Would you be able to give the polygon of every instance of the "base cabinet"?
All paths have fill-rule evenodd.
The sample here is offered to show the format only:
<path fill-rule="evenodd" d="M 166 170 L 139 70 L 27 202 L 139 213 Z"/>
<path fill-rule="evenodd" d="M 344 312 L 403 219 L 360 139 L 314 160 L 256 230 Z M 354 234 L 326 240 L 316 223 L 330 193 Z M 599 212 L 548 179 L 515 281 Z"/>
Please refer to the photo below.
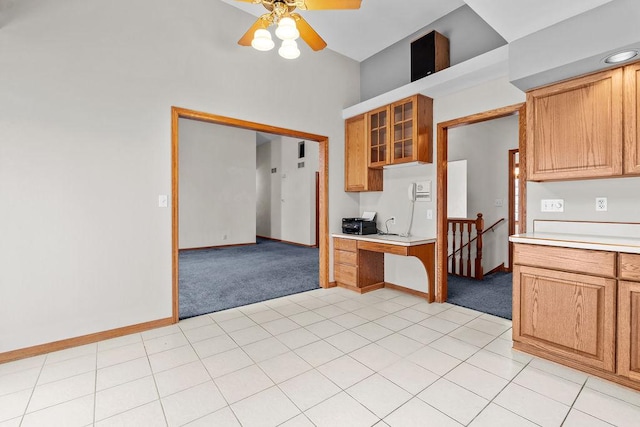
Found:
<path fill-rule="evenodd" d="M 618 373 L 632 380 L 640 382 L 640 283 L 636 282 L 620 281 L 618 288 L 618 308 L 619 312 L 618 323 L 618 345 L 617 349 L 618 353 Z"/>

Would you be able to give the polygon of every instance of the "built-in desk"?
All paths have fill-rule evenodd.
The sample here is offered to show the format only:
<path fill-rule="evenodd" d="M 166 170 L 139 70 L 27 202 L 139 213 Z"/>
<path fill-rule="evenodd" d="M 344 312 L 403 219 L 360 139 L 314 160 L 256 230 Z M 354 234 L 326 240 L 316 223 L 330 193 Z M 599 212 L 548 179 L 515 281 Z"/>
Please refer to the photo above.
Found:
<path fill-rule="evenodd" d="M 425 296 L 429 302 L 433 302 L 435 298 L 435 244 L 436 240 L 413 236 L 407 237 L 394 236 L 333 234 L 334 248 L 334 274 L 336 285 L 348 289 L 361 293 L 369 292 L 387 286 Z M 384 253 L 406 256 L 415 256 L 425 267 L 428 282 L 425 287 L 425 292 L 415 291 L 389 284 L 384 282 Z"/>

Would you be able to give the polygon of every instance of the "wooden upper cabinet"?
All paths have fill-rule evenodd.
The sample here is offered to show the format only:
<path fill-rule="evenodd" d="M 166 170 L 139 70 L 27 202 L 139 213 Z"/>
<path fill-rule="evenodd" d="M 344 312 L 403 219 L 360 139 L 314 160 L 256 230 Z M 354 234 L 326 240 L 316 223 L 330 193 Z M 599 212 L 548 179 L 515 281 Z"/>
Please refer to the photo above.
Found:
<path fill-rule="evenodd" d="M 368 168 L 367 144 L 366 133 L 366 118 L 364 114 L 345 120 L 345 191 L 381 191 L 383 187 L 382 170 L 376 170 Z"/>
<path fill-rule="evenodd" d="M 385 106 L 371 111 L 366 114 L 367 120 L 368 152 L 369 166 L 373 168 L 385 166 L 389 161 L 389 153 L 388 148 L 390 137 L 390 132 L 389 119 L 390 111 L 389 106 Z"/>
<path fill-rule="evenodd" d="M 432 163 L 432 131 L 433 99 L 420 95 L 415 95 L 409 98 L 391 104 L 391 125 L 390 164 L 396 164 L 415 161 Z"/>
<path fill-rule="evenodd" d="M 640 127 L 639 123 L 640 117 L 638 114 L 640 111 L 640 63 L 635 63 L 624 68 L 624 86 L 625 90 L 624 101 L 624 112 L 625 116 L 624 121 L 625 125 L 624 174 L 635 175 L 640 175 Z"/>
<path fill-rule="evenodd" d="M 559 83 L 530 91 L 527 95 L 527 131 L 528 179 L 533 181 L 579 179 L 622 175 L 623 121 L 623 70 L 618 68 Z"/>

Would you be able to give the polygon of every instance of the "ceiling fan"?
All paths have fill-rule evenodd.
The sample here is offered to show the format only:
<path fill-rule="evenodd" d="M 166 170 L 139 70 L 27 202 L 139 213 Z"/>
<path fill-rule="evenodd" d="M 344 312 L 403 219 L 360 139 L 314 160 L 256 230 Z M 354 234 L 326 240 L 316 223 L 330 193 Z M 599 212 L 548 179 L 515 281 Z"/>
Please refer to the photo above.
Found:
<path fill-rule="evenodd" d="M 282 40 L 282 45 L 279 50 L 279 54 L 288 59 L 294 59 L 301 55 L 295 40 L 300 37 L 315 51 L 324 49 L 327 44 L 300 14 L 293 12 L 297 9 L 306 10 L 360 9 L 361 0 L 235 0 L 249 3 L 262 4 L 268 11 L 257 20 L 242 37 L 237 43 L 243 46 L 251 46 L 258 50 L 268 51 L 274 47 L 274 43 L 267 28 L 273 25 L 277 25 L 276 36 Z"/>

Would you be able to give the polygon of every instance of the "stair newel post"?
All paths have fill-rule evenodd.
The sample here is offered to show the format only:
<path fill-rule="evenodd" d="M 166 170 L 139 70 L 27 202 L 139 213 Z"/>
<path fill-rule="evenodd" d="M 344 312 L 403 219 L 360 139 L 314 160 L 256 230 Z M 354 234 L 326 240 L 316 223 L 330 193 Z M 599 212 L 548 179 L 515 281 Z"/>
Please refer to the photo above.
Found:
<path fill-rule="evenodd" d="M 457 225 L 456 221 L 451 223 L 452 231 L 452 250 L 451 269 L 451 273 L 454 274 L 456 273 L 455 263 L 456 243 L 456 231 Z"/>
<path fill-rule="evenodd" d="M 482 238 L 484 226 L 484 221 L 482 213 L 478 213 L 476 221 L 477 243 L 477 251 L 475 261 L 475 278 L 481 281 L 483 277 L 482 260 L 482 256 L 483 240 Z"/>

